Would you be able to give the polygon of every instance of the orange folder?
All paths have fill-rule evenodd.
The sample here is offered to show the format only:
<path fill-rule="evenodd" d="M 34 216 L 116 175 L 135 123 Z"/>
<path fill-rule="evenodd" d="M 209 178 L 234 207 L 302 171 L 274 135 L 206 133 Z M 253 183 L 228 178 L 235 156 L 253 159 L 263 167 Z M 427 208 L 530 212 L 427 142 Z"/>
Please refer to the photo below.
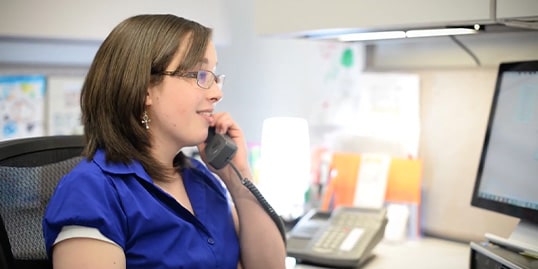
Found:
<path fill-rule="evenodd" d="M 321 203 L 321 210 L 331 210 L 337 206 L 342 205 L 350 206 L 353 205 L 354 198 L 361 158 L 359 154 L 347 153 L 337 153 L 332 154 L 330 178 L 329 178 Z M 385 198 L 385 202 L 420 204 L 421 198 L 422 161 L 414 159 L 392 158 L 389 170 L 387 186 Z"/>

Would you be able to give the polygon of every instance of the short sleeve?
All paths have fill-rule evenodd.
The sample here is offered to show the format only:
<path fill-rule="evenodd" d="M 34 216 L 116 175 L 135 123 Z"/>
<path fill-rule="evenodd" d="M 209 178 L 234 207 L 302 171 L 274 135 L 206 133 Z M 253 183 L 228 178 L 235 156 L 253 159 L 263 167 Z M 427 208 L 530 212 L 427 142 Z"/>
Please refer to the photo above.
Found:
<path fill-rule="evenodd" d="M 51 257 L 53 244 L 56 238 L 64 226 L 76 225 L 96 228 L 105 236 L 113 241 L 123 248 L 125 248 L 126 236 L 126 217 L 112 178 L 105 174 L 92 162 L 83 162 L 84 164 L 78 166 L 60 181 L 51 198 L 46 210 L 43 222 L 43 229 L 47 254 Z"/>

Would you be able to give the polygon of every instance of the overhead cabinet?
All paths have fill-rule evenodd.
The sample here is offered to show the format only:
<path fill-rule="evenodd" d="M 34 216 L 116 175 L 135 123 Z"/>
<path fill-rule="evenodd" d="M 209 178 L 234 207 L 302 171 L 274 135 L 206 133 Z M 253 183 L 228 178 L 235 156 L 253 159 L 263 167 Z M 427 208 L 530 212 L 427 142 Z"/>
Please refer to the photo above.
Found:
<path fill-rule="evenodd" d="M 538 1 L 534 0 L 520 0 L 516 1 L 512 0 L 496 0 L 496 15 L 497 21 L 506 24 L 506 25 L 520 27 L 534 29 L 538 30 Z"/>
<path fill-rule="evenodd" d="M 518 1 L 510 0 L 496 0 L 496 15 L 497 19 L 519 19 L 538 19 L 538 1 L 534 0 L 516 0 Z"/>
<path fill-rule="evenodd" d="M 297 35 L 303 33 L 342 30 L 346 29 L 365 30 L 374 30 L 411 28 L 474 24 L 475 23 L 492 23 L 494 20 L 489 0 L 458 0 L 442 1 L 420 0 L 386 0 L 382 1 L 376 0 L 296 0 L 292 1 L 286 0 L 256 0 L 256 28 L 259 34 L 266 35 L 280 35 L 284 34 Z"/>

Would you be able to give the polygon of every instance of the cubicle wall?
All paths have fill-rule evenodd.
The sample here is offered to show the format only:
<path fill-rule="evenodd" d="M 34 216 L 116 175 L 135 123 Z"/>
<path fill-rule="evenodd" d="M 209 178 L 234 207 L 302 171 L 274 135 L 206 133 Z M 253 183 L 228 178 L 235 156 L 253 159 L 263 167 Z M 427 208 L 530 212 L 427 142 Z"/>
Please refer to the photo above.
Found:
<path fill-rule="evenodd" d="M 421 116 L 422 130 L 419 156 L 424 160 L 423 197 L 423 231 L 427 233 L 459 240 L 483 240 L 485 231 L 507 237 L 518 221 L 514 218 L 509 217 L 470 206 L 471 196 L 478 166 L 497 74 L 497 68 L 491 68 L 476 68 L 437 70 L 414 70 L 421 76 Z"/>

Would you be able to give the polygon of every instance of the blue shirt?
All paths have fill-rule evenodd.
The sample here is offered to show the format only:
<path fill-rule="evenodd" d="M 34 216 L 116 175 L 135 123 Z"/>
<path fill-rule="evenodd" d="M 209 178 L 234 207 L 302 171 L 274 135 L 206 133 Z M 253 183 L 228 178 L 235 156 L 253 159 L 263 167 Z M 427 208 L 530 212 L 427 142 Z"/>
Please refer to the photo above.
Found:
<path fill-rule="evenodd" d="M 155 185 L 139 162 L 134 161 L 130 164 L 106 163 L 104 151 L 99 150 L 92 161 L 84 160 L 60 181 L 48 205 L 43 222 L 45 244 L 50 258 L 53 244 L 63 226 L 76 225 L 97 228 L 102 234 L 122 247 L 126 256 L 127 269 L 168 268 L 204 268 L 237 268 L 239 257 L 239 244 L 235 230 L 230 206 L 225 189 L 207 168 L 197 160 L 191 159 L 194 167 L 182 169 L 181 174 L 195 214 L 193 215 L 173 198 Z"/>

